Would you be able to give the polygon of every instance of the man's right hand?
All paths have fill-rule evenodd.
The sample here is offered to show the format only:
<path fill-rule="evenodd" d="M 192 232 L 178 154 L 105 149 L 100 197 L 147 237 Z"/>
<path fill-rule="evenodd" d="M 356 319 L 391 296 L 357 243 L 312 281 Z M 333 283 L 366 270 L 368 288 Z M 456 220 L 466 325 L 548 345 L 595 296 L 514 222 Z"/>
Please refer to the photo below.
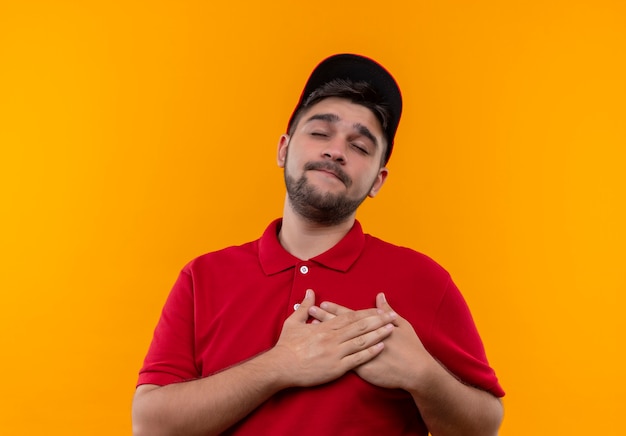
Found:
<path fill-rule="evenodd" d="M 268 352 L 281 372 L 284 387 L 298 386 L 302 387 L 319 385 L 336 379 L 356 367 L 374 358 L 382 351 L 384 346 L 382 341 L 390 335 L 394 327 L 392 323 L 397 315 L 379 310 L 375 308 L 348 312 L 337 316 L 329 321 L 321 323 L 308 323 L 310 309 L 315 303 L 315 293 L 309 289 L 300 305 L 284 323 L 281 334 L 275 347 Z"/>
<path fill-rule="evenodd" d="M 376 357 L 383 349 L 382 341 L 392 333 L 394 316 L 376 308 L 339 314 L 329 321 L 307 323 L 309 309 L 315 304 L 315 295 L 310 289 L 298 309 L 285 321 L 277 344 L 269 350 L 239 364 L 207 377 L 186 382 L 174 383 L 165 386 L 145 385 L 138 387 L 133 404 L 133 433 L 138 436 L 143 435 L 157 436 L 178 434 L 193 435 L 206 435 L 219 434 L 243 418 L 278 391 L 289 387 L 318 385 L 334 380 L 350 370 Z"/>

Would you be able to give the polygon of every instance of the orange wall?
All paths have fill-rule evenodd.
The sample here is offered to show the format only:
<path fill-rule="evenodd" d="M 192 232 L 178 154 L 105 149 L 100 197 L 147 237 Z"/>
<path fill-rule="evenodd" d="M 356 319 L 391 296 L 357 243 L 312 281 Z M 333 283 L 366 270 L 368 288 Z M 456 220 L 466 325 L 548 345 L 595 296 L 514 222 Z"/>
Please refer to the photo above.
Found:
<path fill-rule="evenodd" d="M 430 254 L 450 270 L 470 303 L 493 363 L 508 394 L 502 435 L 617 435 L 622 429 L 624 375 L 626 206 L 626 8 L 621 0 L 517 1 L 423 0 L 385 3 L 362 1 L 297 3 L 284 0 L 271 2 L 124 2 L 3 2 L 0 6 L 0 166 L 2 303 L 0 307 L 0 372 L 3 376 L 0 401 L 0 434 L 109 435 L 130 434 L 130 403 L 137 373 L 162 304 L 179 269 L 197 254 L 257 237 L 270 219 L 280 215 L 283 200 L 282 173 L 275 165 L 274 148 L 309 71 L 320 58 L 335 52 L 360 52 L 376 58 L 393 71 L 402 87 L 406 107 L 391 165 L 391 177 L 379 196 L 365 205 L 359 216 L 368 232 Z"/>

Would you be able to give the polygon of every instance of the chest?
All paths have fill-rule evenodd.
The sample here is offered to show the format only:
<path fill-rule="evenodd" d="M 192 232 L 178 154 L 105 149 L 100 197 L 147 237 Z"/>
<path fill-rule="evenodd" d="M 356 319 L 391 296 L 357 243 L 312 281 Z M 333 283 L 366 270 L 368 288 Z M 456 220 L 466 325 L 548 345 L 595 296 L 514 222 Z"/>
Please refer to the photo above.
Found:
<path fill-rule="evenodd" d="M 198 278 L 194 284 L 194 303 L 196 362 L 204 377 L 267 350 L 276 343 L 285 320 L 294 310 L 294 306 L 303 300 L 306 289 L 314 289 L 316 296 L 316 305 L 327 300 L 355 310 L 374 307 L 376 295 L 383 291 L 395 310 L 408 319 L 417 331 L 426 329 L 428 321 L 423 314 L 431 313 L 430 291 L 401 267 L 394 271 L 378 271 L 370 266 L 357 264 L 348 271 L 338 271 L 311 261 L 303 261 L 290 268 L 275 274 L 265 275 L 260 268 L 232 265 Z"/>

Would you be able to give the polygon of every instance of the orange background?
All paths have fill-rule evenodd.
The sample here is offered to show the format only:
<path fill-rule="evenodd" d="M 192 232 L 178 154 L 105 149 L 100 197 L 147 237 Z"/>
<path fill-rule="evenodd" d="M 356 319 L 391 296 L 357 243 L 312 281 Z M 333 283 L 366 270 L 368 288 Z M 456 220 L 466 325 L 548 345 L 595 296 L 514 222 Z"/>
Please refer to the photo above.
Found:
<path fill-rule="evenodd" d="M 165 298 L 181 266 L 198 254 L 256 238 L 283 207 L 282 172 L 275 166 L 275 146 L 309 71 L 321 58 L 336 52 L 359 52 L 375 58 L 391 69 L 401 85 L 406 104 L 386 185 L 378 197 L 366 203 L 358 216 L 369 233 L 429 254 L 449 270 L 469 301 L 492 362 L 507 392 L 503 435 L 618 435 L 623 433 L 624 381 L 626 198 L 626 8 L 622 0 L 516 1 L 425 0 L 397 2 L 356 1 L 279 2 L 216 2 L 29 1 L 0 3 L 0 168 L 2 272 L 0 433 L 10 435 L 130 435 L 130 404 L 136 376 Z"/>

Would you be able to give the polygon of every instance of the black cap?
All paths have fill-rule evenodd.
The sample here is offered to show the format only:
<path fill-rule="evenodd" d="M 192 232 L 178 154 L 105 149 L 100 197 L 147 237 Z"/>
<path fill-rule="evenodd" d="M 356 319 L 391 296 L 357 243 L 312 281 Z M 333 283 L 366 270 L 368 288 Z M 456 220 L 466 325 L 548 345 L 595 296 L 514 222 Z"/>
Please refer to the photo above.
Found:
<path fill-rule="evenodd" d="M 288 126 L 288 132 L 294 120 L 296 114 L 313 91 L 325 84 L 335 79 L 346 79 L 356 82 L 364 81 L 369 83 L 381 96 L 384 102 L 388 105 L 391 117 L 384 132 L 388 143 L 385 159 L 385 164 L 389 159 L 393 147 L 394 137 L 400 120 L 402 109 L 402 98 L 398 85 L 390 73 L 382 66 L 373 60 L 364 56 L 352 54 L 338 54 L 329 57 L 320 62 L 310 75 L 298 102 L 290 118 Z"/>

